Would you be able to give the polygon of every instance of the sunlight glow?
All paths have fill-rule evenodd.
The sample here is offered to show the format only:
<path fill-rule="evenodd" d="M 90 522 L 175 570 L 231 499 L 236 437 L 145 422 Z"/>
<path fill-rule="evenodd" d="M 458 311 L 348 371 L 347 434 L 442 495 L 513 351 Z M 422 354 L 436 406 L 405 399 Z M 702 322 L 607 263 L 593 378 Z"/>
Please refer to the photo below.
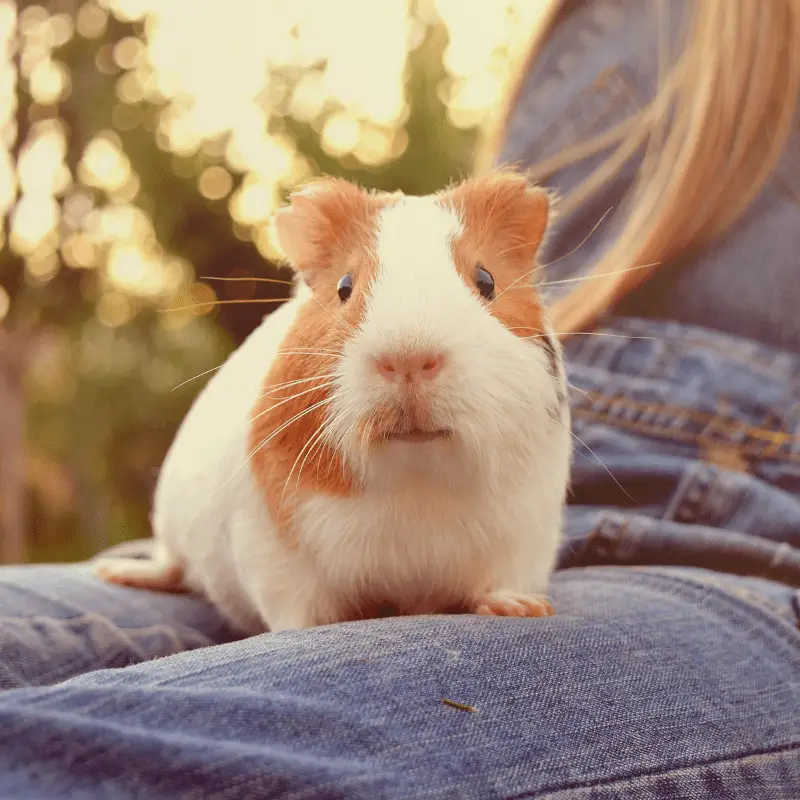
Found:
<path fill-rule="evenodd" d="M 90 140 L 78 162 L 76 185 L 65 163 L 67 141 L 62 124 L 46 119 L 32 124 L 15 173 L 7 148 L 13 143 L 16 79 L 12 61 L 15 28 L 21 32 L 20 67 L 38 107 L 55 106 L 71 92 L 71 73 L 52 51 L 75 35 L 92 40 L 104 35 L 110 15 L 143 25 L 144 41 L 133 35 L 100 47 L 95 64 L 105 73 L 117 75 L 113 123 L 122 132 L 144 125 L 155 132 L 157 146 L 171 154 L 175 171 L 197 183 L 198 191 L 209 200 L 226 202 L 238 237 L 252 240 L 266 259 L 281 257 L 270 218 L 289 190 L 315 173 L 318 166 L 298 152 L 292 127 L 310 125 L 327 155 L 376 169 L 400 157 L 408 146 L 407 58 L 425 39 L 430 25 L 443 23 L 448 36 L 443 65 L 446 75 L 437 89 L 453 125 L 467 129 L 483 125 L 505 83 L 510 67 L 551 0 L 284 0 L 227 0 L 223 3 L 199 3 L 195 0 L 83 0 L 75 18 L 30 4 L 18 13 L 11 0 L 0 0 L 0 133 L 0 216 L 9 213 L 9 242 L 26 260 L 28 278 L 46 282 L 60 269 L 59 256 L 72 269 L 102 268 L 103 292 L 96 315 L 103 325 L 114 327 L 132 319 L 143 302 L 161 303 L 180 291 L 194 303 L 215 297 L 213 287 L 192 281 L 191 266 L 160 251 L 151 218 L 134 205 L 141 185 L 116 131 L 102 130 Z M 148 117 L 147 100 L 158 103 L 157 115 Z M 0 295 L 0 317 L 9 310 Z M 191 313 L 208 314 L 211 305 Z"/>
<path fill-rule="evenodd" d="M 115 47 L 114 60 L 128 71 L 119 78 L 118 95 L 124 103 L 134 104 L 143 98 L 166 102 L 159 122 L 159 141 L 164 148 L 188 157 L 225 134 L 231 135 L 224 157 L 228 169 L 258 178 L 245 186 L 258 186 L 262 202 L 270 198 L 273 206 L 254 212 L 252 189 L 244 188 L 231 199 L 237 221 L 259 220 L 280 201 L 280 193 L 263 188 L 278 183 L 286 189 L 308 176 L 308 164 L 296 164 L 292 141 L 278 132 L 273 122 L 286 116 L 311 125 L 320 133 L 322 149 L 333 158 L 354 157 L 367 167 L 377 167 L 401 156 L 408 141 L 404 126 L 408 111 L 405 82 L 408 52 L 422 42 L 429 23 L 444 22 L 449 38 L 444 65 L 449 75 L 444 91 L 452 124 L 466 128 L 482 125 L 503 86 L 512 59 L 551 0 L 427 0 L 415 8 L 408 0 L 295 0 L 291 4 L 281 0 L 228 0 L 223 4 L 198 4 L 189 0 L 103 0 L 103 5 L 122 18 L 145 21 L 148 47 L 142 50 L 126 40 Z M 221 182 L 209 196 L 224 196 Z"/>
<path fill-rule="evenodd" d="M 70 76 L 66 66 L 61 62 L 47 59 L 40 61 L 33 69 L 30 76 L 30 87 L 33 98 L 42 105 L 54 104 L 63 98 L 69 90 Z"/>
<path fill-rule="evenodd" d="M 209 166 L 200 175 L 198 179 L 198 188 L 201 194 L 208 199 L 217 200 L 224 198 L 230 193 L 233 185 L 233 181 L 231 175 L 224 167 L 218 166 Z"/>
<path fill-rule="evenodd" d="M 89 186 L 93 186 L 111 191 L 122 187 L 131 178 L 131 168 L 129 160 L 120 147 L 117 135 L 110 132 L 103 132 L 94 137 L 88 144 L 78 167 L 78 174 L 82 182 Z"/>
<path fill-rule="evenodd" d="M 136 296 L 157 298 L 163 294 L 163 271 L 160 259 L 149 257 L 147 253 L 135 245 L 127 244 L 114 244 L 111 248 L 108 259 L 107 270 L 107 278 L 114 287 L 128 294 Z"/>
<path fill-rule="evenodd" d="M 125 295 L 118 292 L 108 292 L 100 297 L 95 309 L 95 314 L 99 322 L 107 327 L 118 327 L 130 321 L 134 314 L 134 309 L 130 301 Z"/>

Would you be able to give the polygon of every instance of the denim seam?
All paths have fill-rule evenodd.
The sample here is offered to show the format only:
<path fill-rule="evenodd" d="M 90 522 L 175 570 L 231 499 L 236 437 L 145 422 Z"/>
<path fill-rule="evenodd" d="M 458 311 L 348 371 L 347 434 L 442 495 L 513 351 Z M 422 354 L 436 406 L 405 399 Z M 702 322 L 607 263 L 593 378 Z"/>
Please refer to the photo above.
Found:
<path fill-rule="evenodd" d="M 374 766 L 365 765 L 364 771 L 357 775 L 352 776 L 342 781 L 309 787 L 292 794 L 285 796 L 284 800 L 304 800 L 304 798 L 320 798 L 320 793 L 330 789 L 339 790 L 350 787 L 362 782 L 366 779 L 373 779 L 376 771 Z M 446 786 L 443 780 L 437 783 L 435 788 L 431 788 L 430 791 L 424 790 L 422 794 L 416 792 L 411 796 L 416 800 L 423 800 L 427 797 L 440 798 L 442 789 L 453 787 L 454 777 L 451 772 L 440 771 L 439 777 L 447 778 Z M 409 767 L 402 769 L 404 775 L 414 774 L 422 771 L 429 772 L 428 765 L 420 767 Z M 390 771 L 382 770 L 382 774 L 392 776 L 398 770 L 394 768 Z M 458 781 L 458 775 L 454 779 Z"/>
<path fill-rule="evenodd" d="M 626 411 L 636 411 L 663 414 L 669 418 L 671 423 L 676 419 L 682 421 L 689 420 L 708 426 L 728 426 L 723 432 L 729 434 L 745 432 L 754 438 L 761 438 L 773 445 L 777 436 L 785 442 L 800 441 L 799 437 L 781 430 L 778 420 L 774 427 L 769 427 L 749 425 L 734 417 L 720 412 L 714 413 L 695 411 L 680 405 L 655 402 L 634 400 L 621 394 L 610 395 L 600 391 L 589 391 L 581 390 L 580 394 L 585 398 L 592 401 L 591 406 L 586 407 L 581 399 L 576 401 L 575 410 L 590 411 L 614 416 L 620 408 Z M 668 427 L 666 424 L 659 427 Z"/>
<path fill-rule="evenodd" d="M 758 751 L 720 759 L 710 759 L 667 769 L 634 774 L 624 777 L 612 778 L 571 785 L 553 789 L 539 789 L 509 796 L 504 800 L 524 800 L 535 797 L 545 800 L 548 796 L 556 800 L 563 795 L 564 800 L 568 800 L 570 795 L 564 795 L 565 792 L 581 792 L 586 789 L 599 788 L 609 788 L 613 789 L 615 785 L 629 783 L 638 780 L 663 776 L 667 777 L 671 775 L 701 768 L 727 764 L 734 765 L 754 758 L 772 755 L 777 756 L 782 756 L 794 753 L 800 750 L 800 742 L 791 742 L 786 744 Z"/>
<path fill-rule="evenodd" d="M 800 623 L 800 621 L 791 609 L 783 608 L 769 598 L 758 594 L 754 591 L 740 587 L 729 587 L 724 590 L 735 594 L 751 604 L 756 606 L 761 605 L 770 612 L 779 615 L 784 618 L 790 623 L 796 626 Z"/>
<path fill-rule="evenodd" d="M 745 426 L 747 434 L 754 438 L 762 437 L 772 439 L 767 444 L 744 442 L 733 445 L 702 433 L 696 434 L 678 429 L 673 429 L 669 426 L 624 419 L 618 414 L 613 414 L 594 408 L 589 409 L 576 406 L 572 408 L 572 416 L 591 422 L 610 424 L 616 427 L 646 436 L 690 444 L 724 446 L 761 461 L 769 460 L 800 464 L 800 453 L 786 452 L 770 452 L 770 447 L 789 445 L 800 443 L 800 438 L 781 432 L 771 432 L 767 429 L 762 429 Z M 648 405 L 643 411 L 657 409 L 667 411 L 669 407 L 656 404 Z M 673 417 L 673 422 L 680 422 L 692 417 L 687 413 L 677 418 Z M 778 437 L 782 437 L 783 441 L 777 442 Z M 676 410 L 672 407 L 672 415 Z"/>

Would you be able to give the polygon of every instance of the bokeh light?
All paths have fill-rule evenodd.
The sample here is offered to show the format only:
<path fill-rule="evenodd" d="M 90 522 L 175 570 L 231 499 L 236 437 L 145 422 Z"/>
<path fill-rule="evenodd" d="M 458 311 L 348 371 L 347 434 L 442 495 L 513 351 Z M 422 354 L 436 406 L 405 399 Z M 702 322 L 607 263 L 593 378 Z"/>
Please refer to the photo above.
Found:
<path fill-rule="evenodd" d="M 448 77 L 439 95 L 446 98 L 451 123 L 463 129 L 482 125 L 503 87 L 511 63 L 550 0 L 420 0 L 415 4 L 404 0 L 296 0 L 290 4 L 282 0 L 230 0 L 223 4 L 191 4 L 177 0 L 107 0 L 102 4 L 120 18 L 145 22 L 146 48 L 127 38 L 115 45 L 112 60 L 124 71 L 117 81 L 117 95 L 125 105 L 147 100 L 165 103 L 158 124 L 159 143 L 172 152 L 188 158 L 224 135 L 229 137 L 224 156 L 225 167 L 251 178 L 229 206 L 238 223 L 257 224 L 281 201 L 281 188 L 289 188 L 310 175 L 309 165 L 302 162 L 291 139 L 276 131 L 273 123 L 285 116 L 315 126 L 325 152 L 333 158 L 351 157 L 373 169 L 401 156 L 408 142 L 404 125 L 409 111 L 406 84 L 407 54 L 423 40 L 427 24 L 444 23 L 449 40 L 444 62 Z M 214 200 L 228 196 L 227 180 L 215 171 L 199 177 L 200 192 Z M 102 10 L 91 7 L 78 22 L 91 32 L 105 23 Z M 258 196 L 263 202 L 257 215 L 249 199 Z M 119 114 L 123 127 L 136 123 Z"/>
<path fill-rule="evenodd" d="M 261 272 L 278 275 L 281 254 L 273 215 L 292 189 L 320 172 L 348 175 L 377 188 L 429 191 L 468 169 L 475 135 L 489 119 L 513 62 L 552 0 L 230 0 L 223 3 L 189 0 L 0 0 L 0 323 L 12 338 L 22 331 L 36 344 L 23 362 L 28 451 L 18 458 L 36 501 L 38 557 L 63 558 L 67 540 L 83 542 L 69 556 L 82 559 L 112 539 L 147 534 L 151 475 L 199 383 L 188 379 L 216 368 L 248 326 L 283 300 L 289 287 L 249 279 Z M 60 527 L 71 513 L 74 536 L 47 543 L 48 514 Z"/>
<path fill-rule="evenodd" d="M 190 4 L 183 0 L 85 0 L 73 21 L 68 14 L 51 15 L 41 6 L 31 5 L 18 15 L 24 44 L 20 60 L 34 99 L 41 105 L 56 104 L 70 92 L 71 73 L 51 52 L 77 34 L 90 40 L 104 35 L 110 15 L 143 24 L 146 37 L 128 36 L 100 49 L 96 62 L 101 70 L 118 73 L 113 120 L 123 132 L 142 124 L 141 104 L 148 99 L 161 105 L 156 131 L 158 145 L 184 159 L 175 169 L 196 178 L 199 193 L 213 202 L 228 199 L 228 212 L 267 257 L 280 255 L 266 224 L 287 190 L 309 177 L 315 170 L 278 123 L 285 117 L 314 126 L 324 152 L 334 159 L 353 158 L 366 167 L 374 169 L 402 156 L 407 144 L 407 57 L 424 38 L 426 25 L 442 22 L 449 36 L 443 63 L 447 76 L 439 88 L 453 125 L 467 128 L 481 125 L 501 92 L 512 59 L 547 5 L 547 0 L 499 0 L 491 3 L 463 0 L 344 0 L 334 3 L 323 0 L 263 0 L 228 0 L 223 4 Z M 45 257 L 59 249 L 67 263 L 78 268 L 99 263 L 98 238 L 108 240 L 98 229 L 40 249 L 62 222 L 57 198 L 67 190 L 72 178 L 63 163 L 67 139 L 57 123 L 47 120 L 32 129 L 18 165 L 20 198 L 11 217 L 11 243 L 19 253 L 43 252 Z M 84 186 L 102 190 L 129 215 L 141 185 L 117 133 L 109 129 L 99 131 L 86 145 L 75 175 Z M 137 248 L 136 241 L 149 227 L 140 220 L 137 229 L 115 234 L 122 249 L 107 249 L 106 267 L 119 283 L 120 251 L 127 265 L 136 251 L 142 264 L 159 259 L 150 245 Z M 6 149 L 0 150 L 0 212 L 9 210 L 16 198 L 15 175 Z M 143 296 L 154 296 L 152 268 L 126 271 L 125 291 Z M 6 0 L 0 6 L 0 50 L 8 61 L 15 22 L 12 5 Z M 201 151 L 222 161 L 198 170 L 190 158 Z M 74 208 L 64 201 L 65 226 L 77 230 Z M 13 97 L 14 83 L 5 69 L 0 94 Z M 0 102 L 0 124 L 11 122 L 13 109 Z M 148 287 L 135 289 L 136 274 Z M 114 212 L 103 218 L 112 227 Z M 236 174 L 243 176 L 234 192 Z M 41 264 L 38 274 L 50 274 Z"/>

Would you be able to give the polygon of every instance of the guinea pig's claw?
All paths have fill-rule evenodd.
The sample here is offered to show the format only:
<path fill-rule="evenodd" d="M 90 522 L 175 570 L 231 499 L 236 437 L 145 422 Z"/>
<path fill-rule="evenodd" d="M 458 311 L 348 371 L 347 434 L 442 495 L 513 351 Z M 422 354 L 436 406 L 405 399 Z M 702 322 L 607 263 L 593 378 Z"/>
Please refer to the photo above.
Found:
<path fill-rule="evenodd" d="M 479 599 L 475 608 L 475 613 L 480 615 L 499 616 L 532 617 L 552 616 L 555 610 L 544 595 L 528 595 L 519 593 L 503 591 L 496 591 L 488 593 Z"/>

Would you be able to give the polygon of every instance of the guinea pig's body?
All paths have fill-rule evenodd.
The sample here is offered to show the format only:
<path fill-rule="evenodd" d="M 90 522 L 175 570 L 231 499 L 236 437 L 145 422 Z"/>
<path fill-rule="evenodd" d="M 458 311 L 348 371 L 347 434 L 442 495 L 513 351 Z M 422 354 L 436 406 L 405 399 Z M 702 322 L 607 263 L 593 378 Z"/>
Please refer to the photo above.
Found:
<path fill-rule="evenodd" d="M 185 587 L 205 594 L 233 624 L 248 633 L 308 626 L 393 613 L 408 614 L 449 611 L 535 616 L 552 612 L 544 597 L 556 555 L 571 452 L 565 376 L 557 343 L 547 329 L 538 295 L 530 279 L 547 217 L 547 197 L 513 174 L 476 179 L 429 198 L 369 194 L 341 181 L 327 181 L 297 195 L 276 221 L 282 245 L 299 274 L 296 295 L 261 324 L 205 387 L 181 426 L 160 473 L 153 514 L 156 548 L 152 561 L 104 560 L 96 568 L 106 580 L 164 589 Z"/>

